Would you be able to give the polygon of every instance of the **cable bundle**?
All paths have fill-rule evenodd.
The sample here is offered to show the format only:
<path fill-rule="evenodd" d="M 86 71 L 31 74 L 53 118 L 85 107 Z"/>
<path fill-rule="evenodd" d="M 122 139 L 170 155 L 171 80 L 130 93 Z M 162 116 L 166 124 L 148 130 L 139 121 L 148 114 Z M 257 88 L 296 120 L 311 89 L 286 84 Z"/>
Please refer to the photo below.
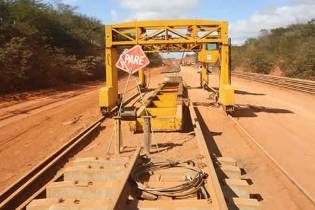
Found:
<path fill-rule="evenodd" d="M 157 196 L 165 196 L 180 199 L 180 198 L 193 197 L 195 193 L 199 191 L 203 187 L 206 177 L 207 179 L 207 174 L 203 172 L 200 168 L 194 166 L 194 164 L 192 161 L 178 162 L 167 161 L 154 163 L 150 161 L 150 162 L 141 165 L 136 168 L 133 171 L 131 175 L 132 180 L 137 184 L 139 190 Z M 185 168 L 191 171 L 195 172 L 193 176 L 186 176 L 186 179 L 184 183 L 176 186 L 163 188 L 153 188 L 149 186 L 145 186 L 141 181 L 141 178 L 153 175 L 155 171 L 171 168 L 175 167 L 180 167 Z"/>

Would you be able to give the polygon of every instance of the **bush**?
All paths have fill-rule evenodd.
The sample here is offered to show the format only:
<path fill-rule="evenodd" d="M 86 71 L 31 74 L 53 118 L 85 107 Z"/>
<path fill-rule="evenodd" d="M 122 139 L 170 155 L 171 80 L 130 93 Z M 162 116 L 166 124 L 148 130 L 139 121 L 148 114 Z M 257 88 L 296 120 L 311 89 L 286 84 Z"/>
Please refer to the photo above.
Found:
<path fill-rule="evenodd" d="M 103 46 L 103 25 L 97 20 L 86 17 L 75 13 L 73 8 L 64 4 L 52 5 L 46 4 L 38 0 L 0 0 L 0 93 L 4 93 L 17 90 L 42 88 L 43 87 L 52 87 L 67 83 L 71 83 L 100 78 L 103 76 L 103 49 L 99 46 Z"/>
<path fill-rule="evenodd" d="M 26 80 L 28 80 L 28 76 L 27 72 L 30 70 L 31 66 L 30 59 L 33 56 L 32 51 L 25 41 L 25 38 L 14 37 L 1 48 L 0 49 L 0 82 L 1 86 L 0 93 L 3 93 L 7 91 L 13 91 L 17 86 L 23 87 Z"/>
<path fill-rule="evenodd" d="M 279 28 L 271 30 L 270 32 L 264 31 L 261 36 L 256 39 L 248 39 L 243 46 L 237 47 L 232 47 L 232 69 L 238 68 L 242 68 L 248 71 L 251 71 L 259 73 L 270 73 L 271 69 L 277 66 L 282 70 L 285 76 L 306 79 L 315 79 L 315 45 L 314 47 L 315 39 L 315 21 L 307 22 L 309 23 L 292 25 L 286 28 Z"/>

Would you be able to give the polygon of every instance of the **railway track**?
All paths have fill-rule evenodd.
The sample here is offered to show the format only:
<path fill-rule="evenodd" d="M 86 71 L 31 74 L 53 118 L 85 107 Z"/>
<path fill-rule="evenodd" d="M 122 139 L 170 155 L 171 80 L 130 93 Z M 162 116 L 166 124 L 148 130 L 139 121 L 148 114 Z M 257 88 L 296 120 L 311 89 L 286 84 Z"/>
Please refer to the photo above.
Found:
<path fill-rule="evenodd" d="M 276 86 L 294 90 L 311 94 L 315 94 L 315 81 L 298 79 L 285 77 L 274 76 L 270 75 L 258 74 L 259 73 L 232 72 L 232 75 L 235 76 L 242 78 L 251 80 L 268 84 Z"/>
<path fill-rule="evenodd" d="M 49 182 L 59 179 L 61 175 L 56 174 L 67 162 L 72 156 L 78 152 L 88 144 L 99 131 L 100 126 L 102 121 L 106 118 L 103 116 L 98 119 L 89 126 L 87 128 L 71 139 L 52 154 L 34 167 L 27 173 L 22 177 L 10 186 L 3 191 L 0 196 L 0 209 L 25 209 L 26 205 L 33 199 L 38 196 L 45 191 L 45 185 Z M 129 97 L 125 102 L 126 104 L 133 100 L 139 94 L 136 94 Z M 118 107 L 116 107 L 112 109 L 113 113 Z"/>
<path fill-rule="evenodd" d="M 301 185 L 289 174 L 287 170 L 284 169 L 281 165 L 255 138 L 249 134 L 249 133 L 237 120 L 230 115 L 228 115 L 229 119 L 231 119 L 248 138 L 252 143 L 254 143 L 261 152 L 278 168 L 284 176 L 286 176 L 288 179 L 309 201 L 315 206 L 315 200 L 307 190 Z"/>
<path fill-rule="evenodd" d="M 17 209 L 24 208 L 26 204 L 30 202 L 34 198 L 41 194 L 44 190 L 43 186 L 48 182 L 52 180 L 56 180 L 60 177 L 55 175 L 59 170 L 68 160 L 72 156 L 86 145 L 88 144 L 92 137 L 99 128 L 101 123 L 104 119 L 104 117 L 102 117 L 97 120 L 82 132 L 73 138 L 54 153 L 37 165 L 24 176 L 17 181 L 1 193 L 0 200 L 0 209 Z"/>
<path fill-rule="evenodd" d="M 190 106 L 189 111 L 192 121 L 194 137 L 193 145 L 198 145 L 195 149 L 191 148 L 191 152 L 188 157 L 192 156 L 191 160 L 183 159 L 170 161 L 167 151 L 162 153 L 158 152 L 149 157 L 143 154 L 142 147 L 138 147 L 134 150 L 121 155 L 116 155 L 109 157 L 105 156 L 78 157 L 72 160 L 69 159 L 88 144 L 98 132 L 100 125 L 105 118 L 103 117 L 99 119 L 54 154 L 45 160 L 17 182 L 1 194 L 0 209 L 25 209 L 29 210 L 56 209 L 103 209 L 150 210 L 173 209 L 177 210 L 192 209 L 200 210 L 211 209 L 225 210 L 230 209 L 259 209 L 258 201 L 250 198 L 249 185 L 246 181 L 241 179 L 241 170 L 234 159 L 226 157 L 213 157 L 208 149 L 207 143 L 194 108 Z M 169 167 L 159 167 L 156 172 L 151 171 L 143 176 L 140 184 L 135 175 L 136 171 L 148 165 L 153 166 L 159 165 L 161 157 L 169 162 Z M 143 164 L 149 160 L 151 164 Z"/>

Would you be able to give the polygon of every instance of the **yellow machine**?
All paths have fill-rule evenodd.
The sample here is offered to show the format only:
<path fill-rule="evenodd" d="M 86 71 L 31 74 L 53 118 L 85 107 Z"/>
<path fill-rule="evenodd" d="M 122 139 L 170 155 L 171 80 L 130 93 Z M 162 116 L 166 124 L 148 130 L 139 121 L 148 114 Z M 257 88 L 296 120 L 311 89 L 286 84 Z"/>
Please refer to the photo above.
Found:
<path fill-rule="evenodd" d="M 178 131 L 182 130 L 183 122 L 183 107 L 185 104 L 185 89 L 183 85 L 181 77 L 175 77 L 168 77 L 165 79 L 169 80 L 162 83 L 152 94 L 146 102 L 144 106 L 137 110 L 136 114 L 137 118 L 129 123 L 130 129 L 135 132 L 139 131 L 143 131 L 144 125 L 144 118 L 142 117 L 149 115 L 151 118 L 151 125 L 154 131 Z"/>
<path fill-rule="evenodd" d="M 196 20 L 165 20 L 161 21 L 141 21 L 129 22 L 105 26 L 106 49 L 105 56 L 106 70 L 106 87 L 100 88 L 99 104 L 103 114 L 108 112 L 119 103 L 117 69 L 115 65 L 118 58 L 116 47 L 124 47 L 128 48 L 134 45 L 141 45 L 145 52 L 194 52 L 198 53 L 198 60 L 202 63 L 201 84 L 203 86 L 208 85 L 207 69 L 206 68 L 207 64 L 218 64 L 220 68 L 219 103 L 226 108 L 234 105 L 234 90 L 230 83 L 228 27 L 228 23 L 224 21 Z M 143 85 L 145 82 L 145 77 L 142 70 L 139 74 L 139 80 Z"/>

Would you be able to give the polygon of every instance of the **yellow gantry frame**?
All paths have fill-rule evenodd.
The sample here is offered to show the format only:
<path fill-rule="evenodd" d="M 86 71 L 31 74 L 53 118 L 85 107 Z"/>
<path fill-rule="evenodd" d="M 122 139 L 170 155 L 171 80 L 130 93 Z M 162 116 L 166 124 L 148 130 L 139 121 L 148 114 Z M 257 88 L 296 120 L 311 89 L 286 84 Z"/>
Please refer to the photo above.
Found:
<path fill-rule="evenodd" d="M 207 43 L 213 43 L 218 44 L 219 48 L 220 77 L 219 94 L 219 102 L 225 106 L 230 106 L 234 104 L 234 91 L 230 84 L 229 74 L 228 41 L 228 23 L 224 21 L 198 20 L 156 20 L 152 21 L 139 21 L 108 25 L 105 26 L 106 50 L 105 49 L 106 75 L 106 87 L 100 89 L 100 108 L 110 109 L 116 105 L 118 101 L 118 85 L 117 70 L 115 66 L 117 59 L 117 48 L 130 47 L 134 45 L 141 45 L 145 52 L 188 52 L 186 51 L 200 52 Z M 208 84 L 205 64 L 203 64 L 202 82 Z M 144 83 L 144 76 L 140 73 L 141 83 Z"/>

